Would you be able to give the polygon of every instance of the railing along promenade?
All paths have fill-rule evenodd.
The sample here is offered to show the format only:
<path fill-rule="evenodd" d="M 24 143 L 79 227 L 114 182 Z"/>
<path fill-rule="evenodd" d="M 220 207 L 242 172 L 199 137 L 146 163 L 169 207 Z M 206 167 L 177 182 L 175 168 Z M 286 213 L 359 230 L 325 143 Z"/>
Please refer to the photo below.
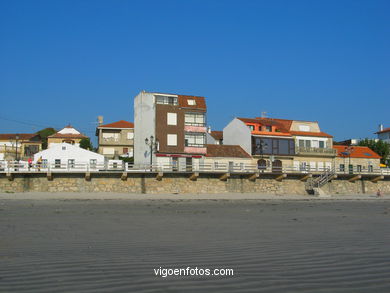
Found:
<path fill-rule="evenodd" d="M 182 164 L 172 165 L 174 164 L 133 164 L 122 162 L 111 162 L 91 164 L 89 163 L 35 163 L 30 165 L 26 162 L 8 161 L 0 161 L 0 173 L 38 173 L 42 172 L 53 173 L 82 173 L 86 172 L 97 173 L 117 172 L 138 173 L 154 173 L 158 172 L 171 173 L 219 173 L 242 174 L 252 174 L 256 173 L 263 174 L 297 174 L 308 175 L 306 174 L 320 175 L 330 170 L 327 168 L 314 168 L 307 165 L 305 168 L 293 166 L 275 167 L 262 167 L 255 164 L 239 164 L 231 165 L 223 163 L 212 164 L 210 163 L 202 163 L 190 165 Z M 363 170 L 355 168 L 351 169 L 334 169 L 335 174 L 340 175 L 379 175 L 390 176 L 390 168 L 376 168 Z"/>

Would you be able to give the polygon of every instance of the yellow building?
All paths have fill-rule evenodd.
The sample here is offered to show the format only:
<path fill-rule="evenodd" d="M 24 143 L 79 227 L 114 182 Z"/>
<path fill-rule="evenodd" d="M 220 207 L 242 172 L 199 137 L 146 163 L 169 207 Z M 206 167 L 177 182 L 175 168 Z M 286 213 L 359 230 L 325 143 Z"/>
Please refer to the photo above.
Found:
<path fill-rule="evenodd" d="M 80 133 L 80 132 L 70 125 L 68 125 L 56 133 L 52 135 L 48 136 L 48 146 L 49 148 L 54 145 L 64 143 L 68 143 L 74 145 L 79 146 L 80 142 L 83 138 L 89 138 Z"/>
<path fill-rule="evenodd" d="M 22 133 L 20 134 L 0 134 L 0 160 L 25 160 L 31 157 L 36 153 L 42 150 L 42 143 L 41 138 L 38 134 L 34 133 L 31 134 L 27 133 Z"/>

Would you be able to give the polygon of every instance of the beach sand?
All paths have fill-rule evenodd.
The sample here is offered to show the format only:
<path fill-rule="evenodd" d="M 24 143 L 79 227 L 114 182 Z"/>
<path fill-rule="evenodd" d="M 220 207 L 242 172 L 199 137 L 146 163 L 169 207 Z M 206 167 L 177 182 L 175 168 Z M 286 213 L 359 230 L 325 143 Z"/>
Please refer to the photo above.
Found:
<path fill-rule="evenodd" d="M 284 196 L 280 199 L 263 195 L 243 200 L 246 196 L 232 201 L 228 195 L 201 200 L 163 195 L 139 199 L 143 195 L 130 199 L 124 199 L 120 196 L 95 195 L 98 199 L 91 199 L 91 195 L 73 194 L 78 199 L 54 194 L 2 194 L 0 198 L 0 292 L 365 292 L 390 292 L 390 201 L 367 196 L 361 200 L 354 200 L 355 196 L 323 200 Z M 234 276 L 224 277 L 198 277 L 180 276 L 163 278 L 154 275 L 154 268 L 184 268 L 189 267 L 196 268 L 234 268 Z"/>

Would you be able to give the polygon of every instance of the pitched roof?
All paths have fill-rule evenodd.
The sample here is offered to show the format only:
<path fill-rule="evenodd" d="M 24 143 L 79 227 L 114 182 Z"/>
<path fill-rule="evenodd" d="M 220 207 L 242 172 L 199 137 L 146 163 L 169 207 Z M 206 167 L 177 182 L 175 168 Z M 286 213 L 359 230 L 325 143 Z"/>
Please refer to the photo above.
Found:
<path fill-rule="evenodd" d="M 258 117 L 256 118 L 237 118 L 245 123 L 249 123 L 260 124 L 263 126 L 275 126 L 280 132 L 284 133 L 288 133 L 292 123 L 292 120 L 277 119 L 265 118 Z"/>
<path fill-rule="evenodd" d="M 216 140 L 223 140 L 223 131 L 211 131 L 209 134 Z"/>
<path fill-rule="evenodd" d="M 88 137 L 81 134 L 62 133 L 58 133 L 58 132 L 52 135 L 48 136 L 48 138 L 67 138 L 71 139 L 74 138 L 78 138 L 83 139 L 81 138 L 86 138 Z"/>
<path fill-rule="evenodd" d="M 16 140 L 16 136 L 19 136 L 18 140 L 29 140 L 34 137 L 39 135 L 35 133 L 30 134 L 28 133 L 18 133 L 16 134 L 0 134 L 0 140 Z"/>
<path fill-rule="evenodd" d="M 331 138 L 334 137 L 324 132 L 314 132 L 298 131 L 291 131 L 289 132 L 293 135 L 302 136 L 312 136 L 323 137 L 327 137 Z"/>
<path fill-rule="evenodd" d="M 246 152 L 238 145 L 222 145 L 208 144 L 207 146 L 206 144 L 207 150 L 206 158 L 207 157 L 226 157 L 245 158 L 251 158 L 251 156 Z"/>
<path fill-rule="evenodd" d="M 195 109 L 202 110 L 206 110 L 206 105 L 205 98 L 203 97 L 197 96 L 179 95 L 178 96 L 178 103 L 180 107 L 185 108 Z M 195 101 L 195 105 L 192 105 L 188 103 L 188 100 L 193 100 Z"/>
<path fill-rule="evenodd" d="M 353 146 L 350 155 L 346 152 L 348 152 L 347 148 L 350 146 L 342 145 L 333 145 L 333 148 L 337 150 L 337 156 L 340 157 L 362 158 L 380 159 L 382 157 L 368 147 L 362 146 Z"/>
<path fill-rule="evenodd" d="M 103 125 L 98 126 L 98 128 L 134 128 L 134 123 L 123 120 L 121 120 L 119 121 Z"/>
<path fill-rule="evenodd" d="M 385 128 L 382 130 L 374 133 L 377 134 L 383 133 L 390 132 L 390 127 L 386 127 L 388 128 Z"/>

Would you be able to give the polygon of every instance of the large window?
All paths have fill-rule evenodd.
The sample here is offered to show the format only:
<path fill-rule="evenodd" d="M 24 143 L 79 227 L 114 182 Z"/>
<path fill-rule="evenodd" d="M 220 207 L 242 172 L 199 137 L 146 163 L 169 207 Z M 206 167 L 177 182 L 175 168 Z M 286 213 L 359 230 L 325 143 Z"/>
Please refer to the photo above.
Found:
<path fill-rule="evenodd" d="M 268 137 L 263 138 L 257 137 L 252 137 L 252 154 L 255 155 L 295 155 L 295 149 L 294 140 L 292 139 L 266 138 Z"/>
<path fill-rule="evenodd" d="M 118 132 L 103 132 L 102 135 L 103 141 L 115 141 L 115 142 L 119 141 L 120 137 L 120 133 Z"/>
<path fill-rule="evenodd" d="M 206 137 L 204 133 L 186 133 L 185 136 L 185 146 L 192 147 L 204 147 L 206 142 Z"/>
<path fill-rule="evenodd" d="M 205 114 L 203 113 L 186 113 L 185 116 L 185 125 L 200 126 L 205 126 Z"/>
<path fill-rule="evenodd" d="M 156 95 L 156 102 L 157 104 L 174 105 L 178 105 L 178 102 L 177 97 L 168 96 L 164 96 Z"/>

